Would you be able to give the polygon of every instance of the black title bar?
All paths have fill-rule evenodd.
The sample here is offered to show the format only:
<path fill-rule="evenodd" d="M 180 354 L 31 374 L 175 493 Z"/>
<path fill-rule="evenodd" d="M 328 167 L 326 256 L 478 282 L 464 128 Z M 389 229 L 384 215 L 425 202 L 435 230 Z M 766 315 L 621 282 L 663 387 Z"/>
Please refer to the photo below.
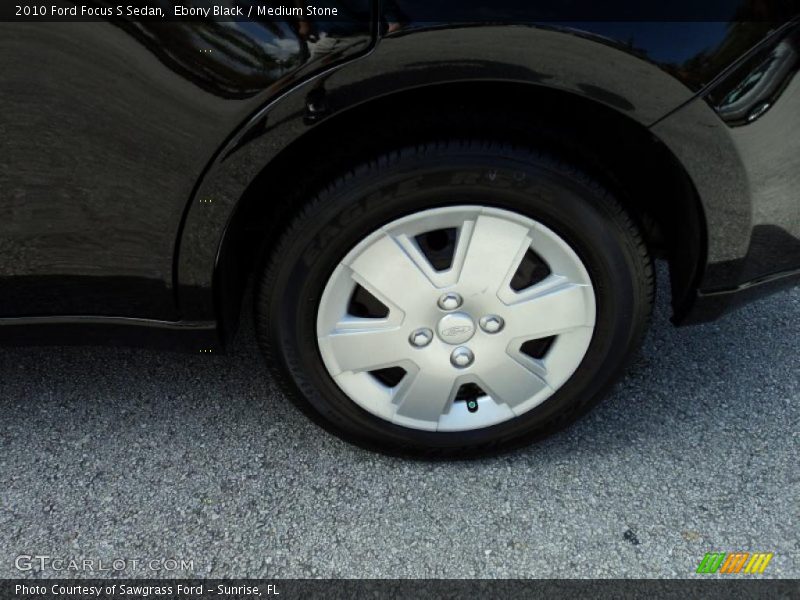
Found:
<path fill-rule="evenodd" d="M 675 0 L 671 2 L 653 2 L 629 0 L 455 0 L 449 1 L 409 0 L 124 0 L 4 0 L 0 4 L 0 20 L 29 22 L 78 21 L 120 18 L 144 21 L 174 21 L 208 19 L 232 21 L 284 19 L 369 20 L 380 10 L 383 20 L 452 23 L 578 21 L 748 21 L 785 22 L 800 16 L 800 0 Z"/>

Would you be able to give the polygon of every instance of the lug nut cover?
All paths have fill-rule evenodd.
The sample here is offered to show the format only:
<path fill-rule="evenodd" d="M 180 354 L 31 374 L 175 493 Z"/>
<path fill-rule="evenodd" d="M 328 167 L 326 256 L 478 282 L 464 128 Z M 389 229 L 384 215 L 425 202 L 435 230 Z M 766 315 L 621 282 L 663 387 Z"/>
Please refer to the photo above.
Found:
<path fill-rule="evenodd" d="M 459 347 L 452 352 L 450 360 L 453 365 L 458 368 L 464 368 L 470 366 L 474 360 L 474 355 L 470 349 L 465 347 Z"/>
<path fill-rule="evenodd" d="M 481 318 L 479 322 L 480 327 L 487 333 L 496 333 L 500 331 L 504 326 L 504 320 L 500 317 L 496 315 L 488 315 Z"/>
<path fill-rule="evenodd" d="M 433 333 L 431 329 L 426 328 L 422 328 L 416 330 L 410 334 L 409 338 L 409 342 L 416 347 L 423 347 L 427 346 L 431 342 L 433 338 Z"/>
<path fill-rule="evenodd" d="M 462 303 L 462 299 L 460 295 L 454 292 L 450 292 L 445 294 L 439 299 L 438 304 L 441 309 L 450 311 L 451 310 L 455 310 L 460 307 Z"/>

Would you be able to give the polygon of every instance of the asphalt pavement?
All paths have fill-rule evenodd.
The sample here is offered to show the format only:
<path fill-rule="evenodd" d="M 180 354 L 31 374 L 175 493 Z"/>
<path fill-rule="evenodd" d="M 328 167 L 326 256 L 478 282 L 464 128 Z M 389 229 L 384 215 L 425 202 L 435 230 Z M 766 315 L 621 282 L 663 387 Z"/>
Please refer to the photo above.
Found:
<path fill-rule="evenodd" d="M 800 289 L 781 293 L 707 325 L 678 329 L 669 324 L 663 272 L 658 307 L 642 354 L 608 400 L 573 427 L 537 445 L 503 456 L 475 461 L 423 462 L 383 456 L 342 443 L 307 420 L 282 396 L 263 369 L 248 318 L 230 355 L 188 355 L 152 350 L 92 347 L 0 349 L 0 577 L 132 576 L 293 577 L 690 577 L 707 551 L 762 551 L 775 553 L 763 576 L 800 578 L 800 548 L 798 544 L 800 404 Z"/>

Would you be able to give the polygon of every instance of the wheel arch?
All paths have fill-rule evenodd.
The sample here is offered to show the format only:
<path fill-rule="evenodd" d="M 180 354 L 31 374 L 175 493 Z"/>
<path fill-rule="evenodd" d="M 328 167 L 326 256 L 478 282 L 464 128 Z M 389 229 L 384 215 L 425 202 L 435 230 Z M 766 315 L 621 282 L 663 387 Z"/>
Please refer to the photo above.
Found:
<path fill-rule="evenodd" d="M 371 155 L 420 140 L 456 134 L 462 138 L 471 136 L 544 148 L 576 163 L 615 192 L 643 230 L 653 251 L 669 260 L 673 303 L 676 315 L 690 299 L 705 260 L 705 223 L 702 206 L 689 176 L 670 150 L 648 130 L 647 126 L 668 112 L 662 97 L 649 104 L 646 98 L 629 101 L 598 84 L 573 82 L 569 85 L 546 77 L 521 80 L 522 72 L 513 72 L 480 64 L 458 69 L 447 77 L 437 64 L 428 69 L 400 69 L 394 82 L 386 71 L 370 75 L 371 65 L 386 63 L 378 51 L 337 71 L 301 85 L 255 115 L 225 149 L 199 185 L 184 228 L 178 259 L 178 286 L 182 313 L 217 320 L 224 341 L 235 331 L 247 276 L 257 257 L 267 254 L 284 221 L 303 205 L 301 201 L 342 168 L 349 168 Z M 675 99 L 668 109 L 677 107 L 676 81 L 653 65 L 647 65 L 666 79 Z M 626 57 L 622 64 L 642 71 L 643 60 L 614 51 Z M 321 93 L 325 107 L 321 115 L 311 113 L 312 102 L 319 102 Z M 681 100 L 692 96 L 685 88 Z M 579 40 L 601 48 L 601 44 Z"/>

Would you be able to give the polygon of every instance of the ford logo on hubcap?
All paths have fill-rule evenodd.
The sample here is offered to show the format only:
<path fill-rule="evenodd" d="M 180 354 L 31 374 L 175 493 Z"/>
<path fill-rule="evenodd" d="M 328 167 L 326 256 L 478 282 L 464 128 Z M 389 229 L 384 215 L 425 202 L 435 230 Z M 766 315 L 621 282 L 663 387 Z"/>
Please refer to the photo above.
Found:
<path fill-rule="evenodd" d="M 448 338 L 470 333 L 473 328 L 467 325 L 459 325 L 450 327 L 442 331 L 441 335 Z"/>
<path fill-rule="evenodd" d="M 457 345 L 468 341 L 473 335 L 475 331 L 475 324 L 471 317 L 467 314 L 462 312 L 456 312 L 444 316 L 439 322 L 437 327 L 437 331 L 441 339 L 449 344 Z"/>

